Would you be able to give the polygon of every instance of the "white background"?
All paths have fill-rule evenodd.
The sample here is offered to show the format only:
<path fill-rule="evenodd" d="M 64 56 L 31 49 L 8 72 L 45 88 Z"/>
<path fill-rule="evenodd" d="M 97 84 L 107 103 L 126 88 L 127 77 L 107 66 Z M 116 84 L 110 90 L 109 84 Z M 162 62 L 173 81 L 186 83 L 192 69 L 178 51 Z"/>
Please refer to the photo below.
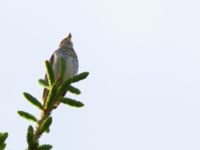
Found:
<path fill-rule="evenodd" d="M 75 85 L 83 91 L 81 96 L 71 96 L 84 102 L 86 106 L 80 109 L 71 108 L 67 106 L 62 106 L 52 114 L 54 119 L 51 129 L 51 133 L 42 137 L 41 143 L 52 144 L 54 150 L 159 150 L 200 150 L 200 144 L 200 20 L 199 0 L 99 0 L 36 0 L 32 1 L 22 0 L 0 0 L 0 84 L 1 97 L 0 102 L 0 130 L 9 132 L 7 150 L 26 149 L 26 132 L 29 122 L 21 118 L 16 114 L 16 110 L 25 110 L 39 116 L 39 112 L 24 99 L 21 93 L 25 91 L 29 92 L 38 98 L 41 98 L 42 88 L 38 86 L 37 80 L 44 77 L 45 70 L 44 63 L 57 48 L 60 41 L 71 32 L 73 36 L 74 46 L 78 54 L 80 65 L 79 72 L 89 71 L 90 75 L 88 79 Z"/>

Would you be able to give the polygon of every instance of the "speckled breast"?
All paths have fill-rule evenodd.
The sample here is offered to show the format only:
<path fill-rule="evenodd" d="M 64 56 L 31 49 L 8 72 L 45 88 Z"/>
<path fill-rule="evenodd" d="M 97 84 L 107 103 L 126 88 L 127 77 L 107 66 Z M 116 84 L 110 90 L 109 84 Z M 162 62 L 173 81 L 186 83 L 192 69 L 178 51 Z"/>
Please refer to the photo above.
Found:
<path fill-rule="evenodd" d="M 79 65 L 78 63 L 78 59 L 76 54 L 74 50 L 72 49 L 68 49 L 70 50 L 57 50 L 54 54 L 54 59 L 53 68 L 55 76 L 58 77 L 59 75 L 59 57 L 64 57 L 66 62 L 66 66 L 64 78 L 63 80 L 65 81 L 77 74 Z"/>

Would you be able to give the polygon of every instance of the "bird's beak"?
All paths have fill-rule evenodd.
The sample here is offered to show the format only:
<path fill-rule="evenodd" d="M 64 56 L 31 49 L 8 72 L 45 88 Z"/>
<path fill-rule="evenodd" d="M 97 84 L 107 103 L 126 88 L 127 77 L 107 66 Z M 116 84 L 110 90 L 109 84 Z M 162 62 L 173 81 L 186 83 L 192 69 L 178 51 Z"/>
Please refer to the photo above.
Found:
<path fill-rule="evenodd" d="M 68 41 L 71 41 L 72 36 L 70 32 L 67 38 Z"/>

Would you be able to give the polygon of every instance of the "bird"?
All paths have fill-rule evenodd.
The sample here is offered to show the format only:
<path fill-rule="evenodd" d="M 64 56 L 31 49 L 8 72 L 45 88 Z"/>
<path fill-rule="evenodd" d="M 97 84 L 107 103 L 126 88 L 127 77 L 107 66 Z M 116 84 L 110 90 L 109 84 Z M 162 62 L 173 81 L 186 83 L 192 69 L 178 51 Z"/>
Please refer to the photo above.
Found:
<path fill-rule="evenodd" d="M 54 51 L 54 52 L 50 58 L 50 63 L 52 66 L 53 71 L 55 78 L 57 81 L 58 82 L 64 83 L 66 81 L 71 78 L 78 73 L 79 64 L 77 55 L 73 47 L 72 39 L 72 35 L 70 32 L 69 35 L 60 42 L 59 47 L 58 49 Z M 66 63 L 65 67 L 66 66 L 64 74 L 63 79 L 60 79 L 60 75 L 59 66 L 60 57 L 63 57 Z M 49 92 L 48 89 L 44 89 L 43 94 L 43 103 L 44 105 L 47 98 Z M 45 75 L 45 80 L 47 80 L 47 75 Z M 65 93 L 61 96 L 63 96 L 67 93 Z"/>

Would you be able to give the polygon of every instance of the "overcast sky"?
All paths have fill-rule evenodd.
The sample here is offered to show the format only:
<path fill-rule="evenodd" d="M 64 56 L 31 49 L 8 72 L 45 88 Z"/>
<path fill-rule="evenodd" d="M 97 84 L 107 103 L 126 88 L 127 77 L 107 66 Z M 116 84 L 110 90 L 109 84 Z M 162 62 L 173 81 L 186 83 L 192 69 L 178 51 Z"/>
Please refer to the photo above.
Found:
<path fill-rule="evenodd" d="M 0 0 L 0 50 L 1 54 L 0 64 L 1 68 L 0 85 L 1 94 L 0 105 L 0 131 L 7 131 L 9 134 L 7 150 L 26 149 L 26 132 L 29 122 L 21 118 L 16 114 L 16 110 L 25 110 L 39 116 L 39 111 L 29 104 L 22 96 L 23 91 L 29 92 L 39 99 L 42 93 L 42 88 L 38 85 L 37 80 L 44 77 L 45 70 L 44 63 L 57 48 L 60 41 L 71 32 L 74 46 L 79 58 L 80 65 L 79 72 L 89 71 L 90 75 L 88 79 L 76 84 L 83 93 L 79 96 L 70 95 L 85 103 L 85 107 L 80 109 L 71 108 L 67 106 L 62 106 L 53 113 L 53 124 L 51 128 L 51 133 L 42 137 L 41 143 L 53 144 L 53 150 L 163 150 L 200 150 L 200 144 L 200 18 L 200 2 L 196 0 L 98 0 L 36 0 L 32 1 L 22 0 Z"/>

